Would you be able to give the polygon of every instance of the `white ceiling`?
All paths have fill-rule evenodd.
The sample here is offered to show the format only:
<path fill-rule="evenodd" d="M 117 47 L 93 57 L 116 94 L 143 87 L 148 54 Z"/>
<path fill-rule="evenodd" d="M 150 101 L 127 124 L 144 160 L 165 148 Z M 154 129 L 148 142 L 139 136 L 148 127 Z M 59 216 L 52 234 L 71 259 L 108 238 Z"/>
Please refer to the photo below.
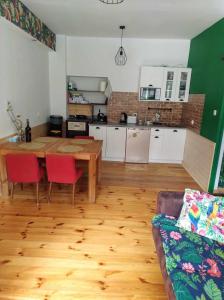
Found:
<path fill-rule="evenodd" d="M 224 0 L 126 0 L 122 3 L 117 5 L 109 5 L 101 3 L 99 0 L 21 0 L 29 8 L 56 33 L 75 36 L 112 37 L 118 37 L 120 34 L 118 27 L 123 24 L 127 26 L 125 33 L 125 37 L 146 38 L 171 38 L 190 39 L 198 34 L 224 16 Z"/>

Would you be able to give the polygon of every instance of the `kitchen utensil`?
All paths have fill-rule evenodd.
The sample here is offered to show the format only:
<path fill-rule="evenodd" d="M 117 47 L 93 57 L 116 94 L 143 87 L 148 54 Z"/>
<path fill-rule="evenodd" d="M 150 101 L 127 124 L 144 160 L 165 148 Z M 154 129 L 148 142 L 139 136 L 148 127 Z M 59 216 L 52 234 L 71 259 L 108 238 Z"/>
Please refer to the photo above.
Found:
<path fill-rule="evenodd" d="M 127 122 L 127 114 L 124 112 L 122 112 L 120 118 L 120 123 L 122 124 L 126 124 Z"/>

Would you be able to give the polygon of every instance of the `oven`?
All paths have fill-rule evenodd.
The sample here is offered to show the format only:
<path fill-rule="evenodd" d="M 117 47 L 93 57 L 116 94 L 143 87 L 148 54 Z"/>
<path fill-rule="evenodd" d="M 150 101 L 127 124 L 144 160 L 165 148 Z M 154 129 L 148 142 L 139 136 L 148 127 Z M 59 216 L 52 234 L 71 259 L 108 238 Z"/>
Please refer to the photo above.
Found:
<path fill-rule="evenodd" d="M 71 116 L 67 119 L 66 124 L 66 137 L 71 138 L 75 137 L 76 136 L 88 136 L 89 134 L 89 121 L 88 117 L 79 115 L 81 116 Z"/>

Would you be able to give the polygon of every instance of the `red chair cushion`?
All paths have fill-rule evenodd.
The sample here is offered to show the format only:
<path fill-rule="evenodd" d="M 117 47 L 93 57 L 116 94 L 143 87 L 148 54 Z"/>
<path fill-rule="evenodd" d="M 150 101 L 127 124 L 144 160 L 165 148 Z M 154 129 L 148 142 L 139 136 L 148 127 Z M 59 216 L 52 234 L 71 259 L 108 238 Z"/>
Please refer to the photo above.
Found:
<path fill-rule="evenodd" d="M 40 168 L 38 162 L 37 157 L 33 154 L 7 154 L 5 158 L 6 160 L 6 166 L 8 178 L 9 181 L 13 183 L 36 183 L 40 181 L 43 176 L 44 173 L 42 168 Z"/>
<path fill-rule="evenodd" d="M 64 155 L 57 155 L 51 154 L 46 156 L 46 163 L 48 179 L 49 182 L 61 183 L 74 184 L 80 178 L 83 173 L 84 172 L 80 169 L 76 168 L 74 159 L 72 156 Z"/>

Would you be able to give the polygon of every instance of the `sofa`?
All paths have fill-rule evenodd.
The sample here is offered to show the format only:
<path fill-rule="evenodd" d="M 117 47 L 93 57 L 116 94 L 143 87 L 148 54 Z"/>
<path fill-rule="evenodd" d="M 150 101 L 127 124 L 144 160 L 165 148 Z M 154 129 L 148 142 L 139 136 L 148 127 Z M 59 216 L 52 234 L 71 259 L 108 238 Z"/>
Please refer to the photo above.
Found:
<path fill-rule="evenodd" d="M 152 231 L 158 257 L 164 281 L 167 294 L 169 300 L 186 300 L 184 299 L 193 300 L 195 299 L 200 300 L 224 300 L 224 243 L 219 241 L 215 240 L 213 234 L 210 239 L 207 235 L 216 233 L 217 229 L 213 222 L 212 231 L 206 231 L 207 236 L 187 230 L 180 225 L 177 220 L 180 215 L 182 209 L 184 192 L 161 192 L 158 194 L 156 214 L 152 221 L 153 225 Z M 222 199 L 214 198 L 216 204 L 221 201 L 221 210 L 217 210 L 218 221 L 223 219 Z M 206 194 L 207 200 L 211 195 Z M 194 216 L 194 210 L 190 217 Z M 206 213 L 210 212 L 207 207 Z M 207 220 L 206 226 L 210 224 Z M 223 224 L 221 221 L 221 232 Z M 210 202 L 215 208 L 214 203 Z"/>
<path fill-rule="evenodd" d="M 178 218 L 183 204 L 183 199 L 184 193 L 182 192 L 160 192 L 158 195 L 157 203 L 156 214 L 166 214 Z M 176 299 L 172 286 L 171 281 L 167 273 L 166 268 L 165 254 L 163 249 L 162 240 L 159 229 L 153 226 L 152 231 L 156 249 L 159 260 L 161 270 L 165 285 L 165 289 L 169 300 L 174 300 Z"/>

